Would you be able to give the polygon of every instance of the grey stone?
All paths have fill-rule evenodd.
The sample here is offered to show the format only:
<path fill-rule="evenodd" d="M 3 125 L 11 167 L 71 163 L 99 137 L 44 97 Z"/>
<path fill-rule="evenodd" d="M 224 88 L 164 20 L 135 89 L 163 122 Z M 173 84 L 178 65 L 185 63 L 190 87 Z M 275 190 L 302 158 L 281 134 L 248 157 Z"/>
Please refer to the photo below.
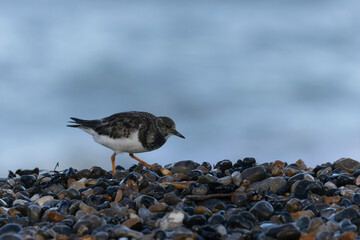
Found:
<path fill-rule="evenodd" d="M 276 193 L 287 184 L 287 181 L 282 177 L 271 177 L 261 181 L 255 182 L 251 184 L 250 184 L 249 188 L 253 188 L 257 190 L 262 194 L 264 192 L 268 190 L 274 193 Z"/>
<path fill-rule="evenodd" d="M 192 170 L 196 169 L 199 165 L 200 164 L 193 162 L 195 161 L 189 160 L 183 160 L 185 161 L 180 161 L 174 164 L 172 168 L 171 167 L 171 172 L 174 173 L 182 173 L 186 174 L 190 172 Z"/>
<path fill-rule="evenodd" d="M 341 158 L 334 162 L 334 167 L 337 168 L 341 168 L 351 173 L 357 169 L 360 168 L 360 162 L 357 161 L 350 158 Z"/>
<path fill-rule="evenodd" d="M 256 166 L 245 169 L 241 174 L 244 181 L 244 179 L 251 181 L 249 182 L 254 182 L 263 180 L 266 176 L 266 170 L 264 167 L 260 166 Z"/>
<path fill-rule="evenodd" d="M 125 226 L 121 225 L 117 225 L 112 228 L 108 230 L 109 237 L 112 238 L 119 238 L 124 237 L 136 239 L 140 239 L 144 236 L 143 235 L 142 233 L 137 231 L 131 230 Z"/>

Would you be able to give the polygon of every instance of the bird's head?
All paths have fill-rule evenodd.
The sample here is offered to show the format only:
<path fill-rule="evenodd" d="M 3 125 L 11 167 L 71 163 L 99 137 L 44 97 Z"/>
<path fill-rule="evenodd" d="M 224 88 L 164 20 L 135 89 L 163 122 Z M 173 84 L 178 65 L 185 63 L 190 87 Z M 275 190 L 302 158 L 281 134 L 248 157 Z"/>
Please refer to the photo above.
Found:
<path fill-rule="evenodd" d="M 176 127 L 174 121 L 168 117 L 157 117 L 155 121 L 155 124 L 161 135 L 166 139 L 173 135 L 183 138 L 186 138 L 176 130 Z"/>

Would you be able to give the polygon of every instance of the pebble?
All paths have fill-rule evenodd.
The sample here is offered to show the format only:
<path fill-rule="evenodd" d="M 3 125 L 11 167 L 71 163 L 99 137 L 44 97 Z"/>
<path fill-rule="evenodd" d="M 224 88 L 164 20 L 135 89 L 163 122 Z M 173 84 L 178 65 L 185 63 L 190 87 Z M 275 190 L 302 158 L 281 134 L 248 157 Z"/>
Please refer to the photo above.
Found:
<path fill-rule="evenodd" d="M 27 216 L 31 219 L 30 220 L 37 222 L 40 220 L 41 212 L 41 207 L 40 207 L 37 205 L 30 205 L 28 208 L 27 212 Z"/>
<path fill-rule="evenodd" d="M 7 234 L 12 234 L 19 233 L 22 229 L 22 228 L 19 224 L 13 223 L 9 223 L 5 225 L 0 228 L 0 235 Z"/>
<path fill-rule="evenodd" d="M 141 232 L 135 231 L 130 229 L 125 226 L 121 225 L 117 225 L 114 227 L 110 228 L 108 232 L 110 238 L 119 238 L 123 237 L 135 239 L 141 239 L 143 238 L 143 234 Z"/>
<path fill-rule="evenodd" d="M 231 175 L 231 176 L 233 182 L 236 186 L 240 186 L 240 185 L 242 181 L 242 176 L 240 172 L 238 171 L 234 171 Z"/>
<path fill-rule="evenodd" d="M 75 188 L 77 190 L 79 190 L 85 188 L 85 184 L 86 178 L 82 178 L 81 180 L 72 182 L 70 185 L 70 187 Z"/>
<path fill-rule="evenodd" d="M 26 170 L 0 179 L 0 233 L 0 239 L 58 239 L 62 240 L 79 239 L 103 240 L 114 239 L 262 239 L 359 239 L 358 233 L 360 224 L 360 168 L 357 161 L 350 159 L 341 159 L 333 163 L 327 163 L 309 169 L 304 162 L 299 160 L 291 164 L 281 161 L 257 165 L 255 158 L 245 158 L 237 161 L 223 160 L 212 166 L 207 161 L 200 165 L 192 160 L 182 161 L 162 167 L 157 165 L 155 170 L 137 166 L 126 169 L 119 168 L 115 176 L 98 167 L 81 170 L 70 168 L 60 172 L 44 171 L 33 172 Z"/>
<path fill-rule="evenodd" d="M 27 188 L 31 187 L 35 182 L 36 180 L 35 176 L 31 175 L 22 175 L 20 178 L 20 180 L 25 186 Z"/>
<path fill-rule="evenodd" d="M 150 206 L 158 203 L 158 200 L 157 200 L 153 197 L 146 195 L 142 195 L 140 196 L 134 200 L 135 203 L 137 208 L 146 207 L 144 208 L 149 208 Z"/>
<path fill-rule="evenodd" d="M 268 202 L 263 200 L 258 202 L 249 210 L 259 221 L 268 220 L 269 220 L 274 211 L 274 209 L 272 205 Z"/>
<path fill-rule="evenodd" d="M 215 168 L 217 168 L 221 170 L 223 173 L 226 170 L 231 168 L 232 166 L 232 162 L 229 160 L 223 160 L 219 162 L 215 165 Z"/>
<path fill-rule="evenodd" d="M 243 179 L 249 180 L 250 182 L 254 182 L 262 180 L 266 177 L 266 171 L 264 167 L 260 166 L 255 166 L 245 169 L 241 174 Z"/>
<path fill-rule="evenodd" d="M 159 203 L 151 205 L 148 209 L 152 212 L 154 213 L 161 212 L 165 212 L 166 210 L 166 204 L 162 203 Z"/>
<path fill-rule="evenodd" d="M 81 195 L 79 191 L 76 189 L 72 187 L 71 187 L 67 189 L 67 196 L 71 199 L 80 199 Z"/>
<path fill-rule="evenodd" d="M 244 207 L 248 201 L 248 199 L 246 195 L 244 194 L 242 194 L 240 193 L 236 195 L 234 199 L 234 204 L 239 207 Z"/>
<path fill-rule="evenodd" d="M 206 186 L 202 185 L 201 185 L 197 187 L 196 187 L 191 190 L 191 193 L 194 195 L 206 195 L 208 191 L 208 188 Z"/>
<path fill-rule="evenodd" d="M 187 161 L 180 161 L 176 163 L 172 166 L 171 171 L 173 174 L 176 173 L 182 173 L 186 174 L 195 169 L 199 166 L 199 164 L 194 162 L 195 161 L 189 160 L 185 160 Z"/>
<path fill-rule="evenodd" d="M 39 206 L 43 206 L 46 202 L 48 202 L 55 199 L 54 198 L 53 196 L 44 196 L 42 197 L 37 200 L 36 199 L 36 204 L 37 202 Z"/>
<path fill-rule="evenodd" d="M 337 168 L 341 168 L 351 173 L 355 171 L 355 170 L 360 168 L 360 162 L 357 161 L 350 158 L 341 158 L 334 162 L 334 167 Z"/>
<path fill-rule="evenodd" d="M 228 184 L 232 183 L 232 178 L 230 176 L 226 176 L 226 177 L 219 178 L 217 181 L 220 183 L 226 185 L 230 185 Z"/>
<path fill-rule="evenodd" d="M 168 230 L 172 229 L 181 225 L 185 217 L 185 213 L 183 211 L 179 210 L 173 210 L 173 211 L 167 214 L 161 219 L 159 223 L 160 225 L 160 229 L 164 230 Z"/>
<path fill-rule="evenodd" d="M 282 177 L 271 177 L 261 181 L 250 184 L 249 188 L 252 188 L 257 190 L 261 193 L 263 193 L 266 191 L 270 191 L 274 193 L 276 193 L 281 189 L 287 185 L 287 181 Z"/>

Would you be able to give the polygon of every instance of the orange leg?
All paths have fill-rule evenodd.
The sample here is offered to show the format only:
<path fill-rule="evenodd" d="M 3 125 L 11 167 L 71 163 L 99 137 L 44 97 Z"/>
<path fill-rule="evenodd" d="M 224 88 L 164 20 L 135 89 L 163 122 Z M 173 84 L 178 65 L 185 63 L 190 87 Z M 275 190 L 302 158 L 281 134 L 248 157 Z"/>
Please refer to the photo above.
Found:
<path fill-rule="evenodd" d="M 116 172 L 115 165 L 115 159 L 116 153 L 114 153 L 111 157 L 112 165 L 112 169 L 113 169 L 112 173 L 114 176 Z"/>
<path fill-rule="evenodd" d="M 131 157 L 136 160 L 141 164 L 147 167 L 153 168 L 154 166 L 155 165 L 151 165 L 147 163 L 133 155 L 133 153 L 129 153 L 130 157 Z"/>

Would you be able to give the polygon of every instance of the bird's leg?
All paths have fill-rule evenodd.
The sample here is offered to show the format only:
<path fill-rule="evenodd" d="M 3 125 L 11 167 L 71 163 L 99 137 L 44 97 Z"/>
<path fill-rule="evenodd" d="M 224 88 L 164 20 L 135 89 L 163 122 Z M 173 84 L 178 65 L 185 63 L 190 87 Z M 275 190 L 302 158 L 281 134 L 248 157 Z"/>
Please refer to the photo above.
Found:
<path fill-rule="evenodd" d="M 114 152 L 115 153 L 111 156 L 112 168 L 113 172 L 112 170 L 112 173 L 114 176 L 116 172 L 115 165 L 115 159 L 116 153 Z"/>
<path fill-rule="evenodd" d="M 136 160 L 141 164 L 147 167 L 153 168 L 154 166 L 155 165 L 151 165 L 147 163 L 133 155 L 133 153 L 129 153 L 130 157 L 131 157 Z"/>

